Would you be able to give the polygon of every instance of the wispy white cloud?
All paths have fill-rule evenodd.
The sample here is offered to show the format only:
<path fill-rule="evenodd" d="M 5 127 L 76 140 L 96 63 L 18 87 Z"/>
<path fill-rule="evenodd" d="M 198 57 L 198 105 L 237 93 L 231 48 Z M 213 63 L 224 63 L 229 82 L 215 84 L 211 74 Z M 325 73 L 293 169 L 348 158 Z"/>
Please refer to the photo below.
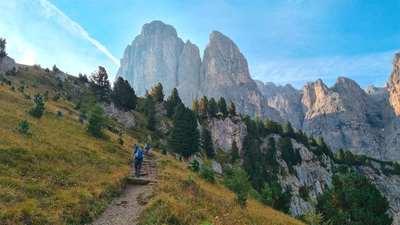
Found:
<path fill-rule="evenodd" d="M 14 58 L 18 63 L 31 65 L 36 64 L 41 64 L 43 68 L 49 67 L 50 68 L 55 64 L 62 70 L 74 75 L 76 75 L 81 72 L 89 75 L 101 65 L 107 69 L 111 81 L 113 81 L 114 75 L 117 71 L 119 63 L 105 47 L 93 38 L 78 24 L 70 19 L 63 13 L 48 2 L 43 0 L 20 0 L 16 1 L 5 1 L 1 3 L 0 12 L 2 18 L 0 21 L 0 37 L 7 38 L 7 51 L 10 57 Z"/>
<path fill-rule="evenodd" d="M 87 40 L 93 44 L 101 51 L 117 64 L 118 66 L 120 65 L 119 60 L 114 57 L 106 48 L 105 46 L 104 46 L 96 40 L 90 37 L 88 33 L 78 24 L 72 20 L 66 15 L 62 12 L 56 7 L 48 1 L 46 0 L 39 0 L 45 11 L 45 15 L 47 19 L 52 19 L 58 23 L 58 24 L 71 33 L 71 34 L 80 36 Z"/>
<path fill-rule="evenodd" d="M 282 84 L 298 82 L 299 83 L 303 82 L 314 81 L 320 78 L 323 80 L 335 79 L 339 76 L 349 77 L 356 80 L 358 82 L 371 82 L 368 84 L 375 84 L 378 82 L 382 85 L 386 82 L 392 68 L 391 64 L 394 54 L 398 51 L 394 51 L 372 54 L 352 56 L 323 57 L 303 59 L 293 59 L 265 60 L 265 62 L 257 64 L 250 64 L 250 73 L 254 79 L 260 80 L 264 82 L 270 81 L 278 84 Z M 378 80 L 376 80 L 377 77 L 382 77 Z"/>

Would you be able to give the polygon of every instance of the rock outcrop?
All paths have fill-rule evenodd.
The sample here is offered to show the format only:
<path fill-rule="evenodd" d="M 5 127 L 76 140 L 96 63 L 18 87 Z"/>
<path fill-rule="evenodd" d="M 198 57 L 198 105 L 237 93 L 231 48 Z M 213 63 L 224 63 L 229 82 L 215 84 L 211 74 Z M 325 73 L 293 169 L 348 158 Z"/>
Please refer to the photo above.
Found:
<path fill-rule="evenodd" d="M 392 65 L 393 70 L 389 78 L 389 87 L 390 97 L 389 101 L 395 112 L 396 116 L 400 116 L 400 52 L 396 54 L 395 53 Z"/>
<path fill-rule="evenodd" d="M 231 150 L 232 142 L 236 141 L 239 152 L 241 152 L 243 144 L 244 137 L 248 134 L 246 125 L 241 121 L 239 116 L 235 118 L 239 121 L 235 123 L 230 119 L 232 118 L 227 117 L 225 120 L 213 119 L 208 125 L 208 129 L 210 130 L 214 144 L 214 149 L 219 149 L 230 154 Z"/>
<path fill-rule="evenodd" d="M 113 104 L 107 105 L 109 104 L 102 104 L 101 107 L 105 110 L 106 114 L 112 118 L 117 120 L 117 122 L 121 124 L 127 128 L 131 128 L 135 127 L 135 121 L 133 115 L 129 112 L 125 112 L 118 109 Z"/>
<path fill-rule="evenodd" d="M 9 71 L 13 70 L 13 68 L 15 68 L 15 72 L 18 72 L 19 67 L 18 66 L 14 59 L 8 56 L 5 56 L 0 62 L 0 72 L 5 73 Z"/>

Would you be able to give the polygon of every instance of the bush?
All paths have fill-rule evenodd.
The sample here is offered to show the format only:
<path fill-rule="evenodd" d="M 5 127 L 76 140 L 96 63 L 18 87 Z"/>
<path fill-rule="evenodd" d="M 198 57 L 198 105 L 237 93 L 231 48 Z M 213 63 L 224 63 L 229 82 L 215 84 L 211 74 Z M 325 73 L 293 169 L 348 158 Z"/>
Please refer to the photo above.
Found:
<path fill-rule="evenodd" d="M 192 171 L 197 172 L 200 170 L 200 165 L 198 161 L 194 159 L 191 163 L 190 162 L 188 166 Z"/>
<path fill-rule="evenodd" d="M 213 184 L 215 183 L 214 172 L 212 168 L 204 163 L 203 163 L 200 169 L 200 171 L 199 176 L 204 179 Z"/>
<path fill-rule="evenodd" d="M 44 110 L 45 110 L 43 101 L 41 96 L 39 95 L 41 94 L 37 94 L 38 101 L 35 103 L 35 107 L 34 107 L 28 111 L 29 114 L 36 118 L 40 118 L 39 119 L 42 117 Z"/>
<path fill-rule="evenodd" d="M 24 93 L 24 86 L 20 86 L 18 89 L 18 91 L 21 91 L 19 92 Z"/>
<path fill-rule="evenodd" d="M 251 183 L 250 183 L 248 174 L 243 170 L 233 170 L 232 176 L 228 176 L 224 178 L 223 183 L 227 188 L 238 194 L 243 194 L 247 195 L 247 194 L 251 188 Z"/>
<path fill-rule="evenodd" d="M 236 199 L 235 197 L 235 202 L 240 205 L 240 206 L 245 207 L 247 203 L 246 200 L 247 202 L 247 198 L 245 194 L 238 194 Z"/>
<path fill-rule="evenodd" d="M 118 143 L 121 145 L 125 144 L 124 143 L 123 139 L 120 137 L 118 139 Z"/>
<path fill-rule="evenodd" d="M 60 99 L 61 95 L 59 94 L 57 94 L 53 96 L 52 99 L 54 101 L 58 101 Z"/>
<path fill-rule="evenodd" d="M 16 128 L 15 129 L 16 131 L 22 133 L 26 134 L 30 134 L 29 131 L 29 125 L 30 125 L 28 121 L 26 120 L 28 119 L 23 119 L 25 120 L 20 121 L 18 125 L 20 125 Z"/>
<path fill-rule="evenodd" d="M 25 99 L 31 99 L 30 94 L 25 94 L 24 92 L 23 96 L 24 94 Z"/>

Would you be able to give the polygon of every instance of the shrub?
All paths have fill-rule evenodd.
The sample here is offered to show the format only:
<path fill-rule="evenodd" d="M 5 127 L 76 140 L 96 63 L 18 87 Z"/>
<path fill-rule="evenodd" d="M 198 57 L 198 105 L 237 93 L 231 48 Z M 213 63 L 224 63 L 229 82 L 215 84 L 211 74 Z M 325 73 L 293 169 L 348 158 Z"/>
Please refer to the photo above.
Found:
<path fill-rule="evenodd" d="M 245 207 L 247 203 L 246 204 L 247 199 L 246 195 L 241 193 L 237 195 L 237 198 L 235 198 L 235 202 L 240 205 L 240 206 Z"/>
<path fill-rule="evenodd" d="M 118 143 L 121 145 L 125 144 L 124 143 L 123 139 L 120 137 L 118 139 Z"/>
<path fill-rule="evenodd" d="M 18 91 L 21 91 L 19 92 L 24 93 L 24 86 L 20 86 L 18 89 Z"/>
<path fill-rule="evenodd" d="M 190 162 L 188 166 L 192 171 L 197 172 L 200 170 L 200 165 L 198 161 L 194 159 L 191 163 Z"/>
<path fill-rule="evenodd" d="M 26 120 L 28 119 L 23 119 L 25 120 L 20 121 L 18 125 L 20 125 L 16 128 L 15 129 L 16 131 L 22 133 L 26 134 L 30 134 L 29 131 L 29 125 L 30 125 L 28 121 Z"/>
<path fill-rule="evenodd" d="M 214 172 L 212 168 L 204 163 L 203 163 L 200 169 L 200 171 L 199 176 L 204 179 L 208 181 L 209 182 L 214 184 L 215 183 Z"/>
<path fill-rule="evenodd" d="M 82 107 L 82 103 L 80 100 L 76 105 L 74 109 L 76 110 L 80 110 Z"/>
<path fill-rule="evenodd" d="M 52 99 L 54 101 L 58 101 L 60 99 L 61 95 L 59 94 L 57 94 L 53 96 Z"/>
<path fill-rule="evenodd" d="M 234 192 L 238 194 L 243 194 L 247 195 L 247 194 L 251 188 L 251 183 L 250 183 L 248 174 L 243 170 L 233 170 L 232 176 L 228 176 L 224 178 L 223 183 L 225 186 Z"/>
<path fill-rule="evenodd" d="M 35 107 L 34 107 L 28 111 L 29 114 L 36 118 L 40 118 L 39 119 L 42 117 L 44 110 L 45 110 L 43 101 L 41 96 L 40 95 L 39 93 L 37 96 L 38 97 L 38 101 L 36 102 Z"/>
<path fill-rule="evenodd" d="M 16 91 L 15 90 L 14 86 L 11 86 L 10 90 L 12 91 Z"/>
<path fill-rule="evenodd" d="M 25 99 L 31 99 L 30 94 L 25 94 L 24 92 L 23 96 L 24 94 Z"/>

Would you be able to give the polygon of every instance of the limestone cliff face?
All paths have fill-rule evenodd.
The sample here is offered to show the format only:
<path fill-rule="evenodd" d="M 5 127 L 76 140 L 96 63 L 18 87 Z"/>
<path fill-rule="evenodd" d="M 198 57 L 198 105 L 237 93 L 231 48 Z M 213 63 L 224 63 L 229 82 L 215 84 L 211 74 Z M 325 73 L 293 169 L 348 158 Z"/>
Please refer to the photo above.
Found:
<path fill-rule="evenodd" d="M 213 97 L 218 100 L 221 96 L 225 98 L 227 102 L 231 101 L 235 104 L 237 111 L 253 116 L 255 112 L 262 114 L 266 101 L 259 90 L 256 84 L 250 76 L 248 69 L 247 61 L 234 42 L 224 35 L 217 31 L 213 31 L 210 35 L 210 41 L 205 50 L 204 51 L 203 61 L 200 74 L 201 84 L 201 88 L 208 97 Z"/>
<path fill-rule="evenodd" d="M 128 80 L 138 95 L 143 95 L 146 89 L 151 90 L 151 87 L 160 82 L 163 84 L 164 92 L 167 96 L 171 93 L 172 89 L 178 85 L 177 69 L 178 69 L 179 56 L 183 49 L 184 45 L 183 41 L 177 37 L 177 33 L 174 27 L 165 24 L 160 21 L 154 21 L 143 26 L 141 34 L 135 38 L 131 45 L 128 45 L 121 60 L 121 66 L 117 73 L 116 78 L 121 77 Z"/>
<path fill-rule="evenodd" d="M 392 66 L 393 69 L 391 74 L 389 78 L 389 85 L 390 97 L 389 101 L 395 112 L 396 116 L 400 116 L 400 53 L 398 53 L 394 55 Z"/>
<path fill-rule="evenodd" d="M 184 46 L 183 50 L 179 57 L 178 76 L 178 84 L 177 89 L 180 94 L 182 101 L 186 106 L 191 107 L 192 102 L 195 98 L 200 99 L 204 96 L 203 92 L 200 89 L 200 76 L 201 60 L 199 50 L 197 46 L 193 44 L 189 41 L 187 41 Z"/>
<path fill-rule="evenodd" d="M 365 154 L 381 159 L 382 155 L 379 149 L 380 140 L 378 132 L 383 128 L 381 112 L 370 100 L 364 91 L 352 80 L 340 76 L 330 89 L 320 80 L 313 83 L 306 84 L 303 88 L 304 95 L 302 99 L 303 109 L 305 116 L 303 124 L 303 130 L 307 133 L 316 136 L 321 135 L 331 147 L 333 151 L 337 151 L 338 147 L 348 149 L 357 154 Z"/>
<path fill-rule="evenodd" d="M 231 150 L 232 142 L 236 141 L 239 152 L 241 152 L 243 144 L 244 137 L 248 134 L 246 125 L 240 120 L 240 117 L 233 118 L 236 122 L 235 124 L 228 116 L 225 120 L 213 119 L 208 125 L 208 129 L 210 130 L 214 144 L 214 149 L 219 149 L 230 154 Z"/>

